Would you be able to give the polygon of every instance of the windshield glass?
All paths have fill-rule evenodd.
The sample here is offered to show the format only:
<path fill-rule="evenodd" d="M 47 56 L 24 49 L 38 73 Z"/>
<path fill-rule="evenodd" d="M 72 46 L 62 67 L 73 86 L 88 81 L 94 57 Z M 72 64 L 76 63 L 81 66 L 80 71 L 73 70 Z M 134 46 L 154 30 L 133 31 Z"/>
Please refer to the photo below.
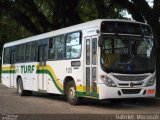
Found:
<path fill-rule="evenodd" d="M 124 36 L 116 35 L 118 36 L 105 35 L 104 33 L 103 38 L 103 44 L 101 50 L 101 63 L 104 70 L 112 72 L 125 73 L 138 73 L 153 72 L 155 68 L 155 52 L 154 48 L 153 39 L 148 37 L 138 37 Z"/>

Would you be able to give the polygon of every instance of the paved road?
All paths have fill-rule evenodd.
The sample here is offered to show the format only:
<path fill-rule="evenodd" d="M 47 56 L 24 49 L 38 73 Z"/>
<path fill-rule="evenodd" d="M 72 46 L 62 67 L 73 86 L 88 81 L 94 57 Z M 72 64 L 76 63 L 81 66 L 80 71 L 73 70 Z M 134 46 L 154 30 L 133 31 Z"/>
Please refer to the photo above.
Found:
<path fill-rule="evenodd" d="M 34 93 L 33 96 L 26 96 L 22 97 L 17 95 L 16 90 L 15 88 L 8 88 L 1 84 L 0 85 L 0 113 L 3 114 L 9 113 L 14 114 L 135 114 L 152 114 L 150 113 L 156 114 L 160 114 L 160 99 L 143 99 L 137 100 L 139 99 L 121 101 L 121 103 L 116 104 L 109 101 L 102 101 L 100 102 L 92 100 L 85 99 L 83 104 L 78 106 L 73 106 L 68 104 L 68 103 L 64 97 L 59 95 L 53 95 L 37 93 Z"/>

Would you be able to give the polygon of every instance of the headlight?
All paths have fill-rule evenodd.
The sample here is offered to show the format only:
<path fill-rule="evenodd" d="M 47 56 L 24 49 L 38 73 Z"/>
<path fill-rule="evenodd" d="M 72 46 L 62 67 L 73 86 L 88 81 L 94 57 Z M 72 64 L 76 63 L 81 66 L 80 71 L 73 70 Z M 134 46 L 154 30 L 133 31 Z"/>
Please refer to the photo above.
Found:
<path fill-rule="evenodd" d="M 155 76 L 154 76 L 149 80 L 148 81 L 145 86 L 150 86 L 154 85 L 155 81 Z"/>
<path fill-rule="evenodd" d="M 106 76 L 102 75 L 100 77 L 102 81 L 103 79 L 103 81 L 107 86 L 112 87 L 116 87 L 116 86 L 115 82 Z"/>

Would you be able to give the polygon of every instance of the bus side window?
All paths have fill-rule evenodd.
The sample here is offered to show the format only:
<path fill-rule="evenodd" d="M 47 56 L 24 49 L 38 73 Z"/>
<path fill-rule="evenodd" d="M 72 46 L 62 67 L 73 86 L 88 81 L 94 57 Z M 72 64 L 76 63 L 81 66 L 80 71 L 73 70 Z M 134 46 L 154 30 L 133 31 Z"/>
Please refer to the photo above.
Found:
<path fill-rule="evenodd" d="M 92 64 L 95 65 L 96 65 L 97 51 L 97 38 L 93 38 L 92 41 Z"/>
<path fill-rule="evenodd" d="M 37 43 L 36 42 L 32 42 L 31 44 L 31 48 L 30 51 L 31 49 L 30 56 L 30 61 L 36 61 L 36 55 Z"/>
<path fill-rule="evenodd" d="M 60 60 L 64 59 L 64 48 L 65 50 L 64 46 L 65 42 L 64 35 L 60 35 L 60 36 L 53 37 L 53 38 L 49 40 L 49 59 L 56 60 Z"/>
<path fill-rule="evenodd" d="M 80 57 L 81 53 L 81 36 L 80 32 L 77 32 L 73 33 L 67 34 L 66 41 L 66 54 L 65 54 L 67 59 L 72 58 L 76 58 Z"/>
<path fill-rule="evenodd" d="M 10 62 L 10 49 L 8 48 L 4 48 L 4 55 L 3 64 L 9 64 Z"/>
<path fill-rule="evenodd" d="M 21 60 L 21 55 L 20 57 L 21 53 L 20 51 L 21 51 L 20 45 L 17 45 L 16 54 L 16 62 L 20 62 Z"/>
<path fill-rule="evenodd" d="M 27 43 L 26 46 L 26 50 L 25 61 L 29 61 L 30 59 L 30 48 L 31 50 L 30 46 L 31 47 L 30 43 Z"/>
<path fill-rule="evenodd" d="M 21 51 L 20 49 L 21 53 L 21 62 L 25 62 L 25 52 L 26 44 L 21 44 L 23 45 L 19 45 L 21 46 Z"/>
<path fill-rule="evenodd" d="M 26 44 L 25 56 L 25 60 L 26 62 L 29 61 L 36 61 L 36 57 L 37 43 L 35 42 L 31 42 Z"/>

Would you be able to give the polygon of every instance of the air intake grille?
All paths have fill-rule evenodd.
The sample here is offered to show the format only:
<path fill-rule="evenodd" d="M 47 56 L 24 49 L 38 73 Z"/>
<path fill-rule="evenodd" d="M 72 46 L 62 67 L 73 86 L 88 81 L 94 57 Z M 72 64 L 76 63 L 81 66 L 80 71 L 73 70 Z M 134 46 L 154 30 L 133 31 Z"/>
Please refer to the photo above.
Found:
<path fill-rule="evenodd" d="M 121 81 L 141 81 L 148 77 L 148 75 L 134 76 L 129 76 L 117 75 L 113 75 L 114 77 Z"/>
<path fill-rule="evenodd" d="M 122 93 L 125 94 L 139 94 L 141 90 L 142 89 L 122 89 Z"/>

